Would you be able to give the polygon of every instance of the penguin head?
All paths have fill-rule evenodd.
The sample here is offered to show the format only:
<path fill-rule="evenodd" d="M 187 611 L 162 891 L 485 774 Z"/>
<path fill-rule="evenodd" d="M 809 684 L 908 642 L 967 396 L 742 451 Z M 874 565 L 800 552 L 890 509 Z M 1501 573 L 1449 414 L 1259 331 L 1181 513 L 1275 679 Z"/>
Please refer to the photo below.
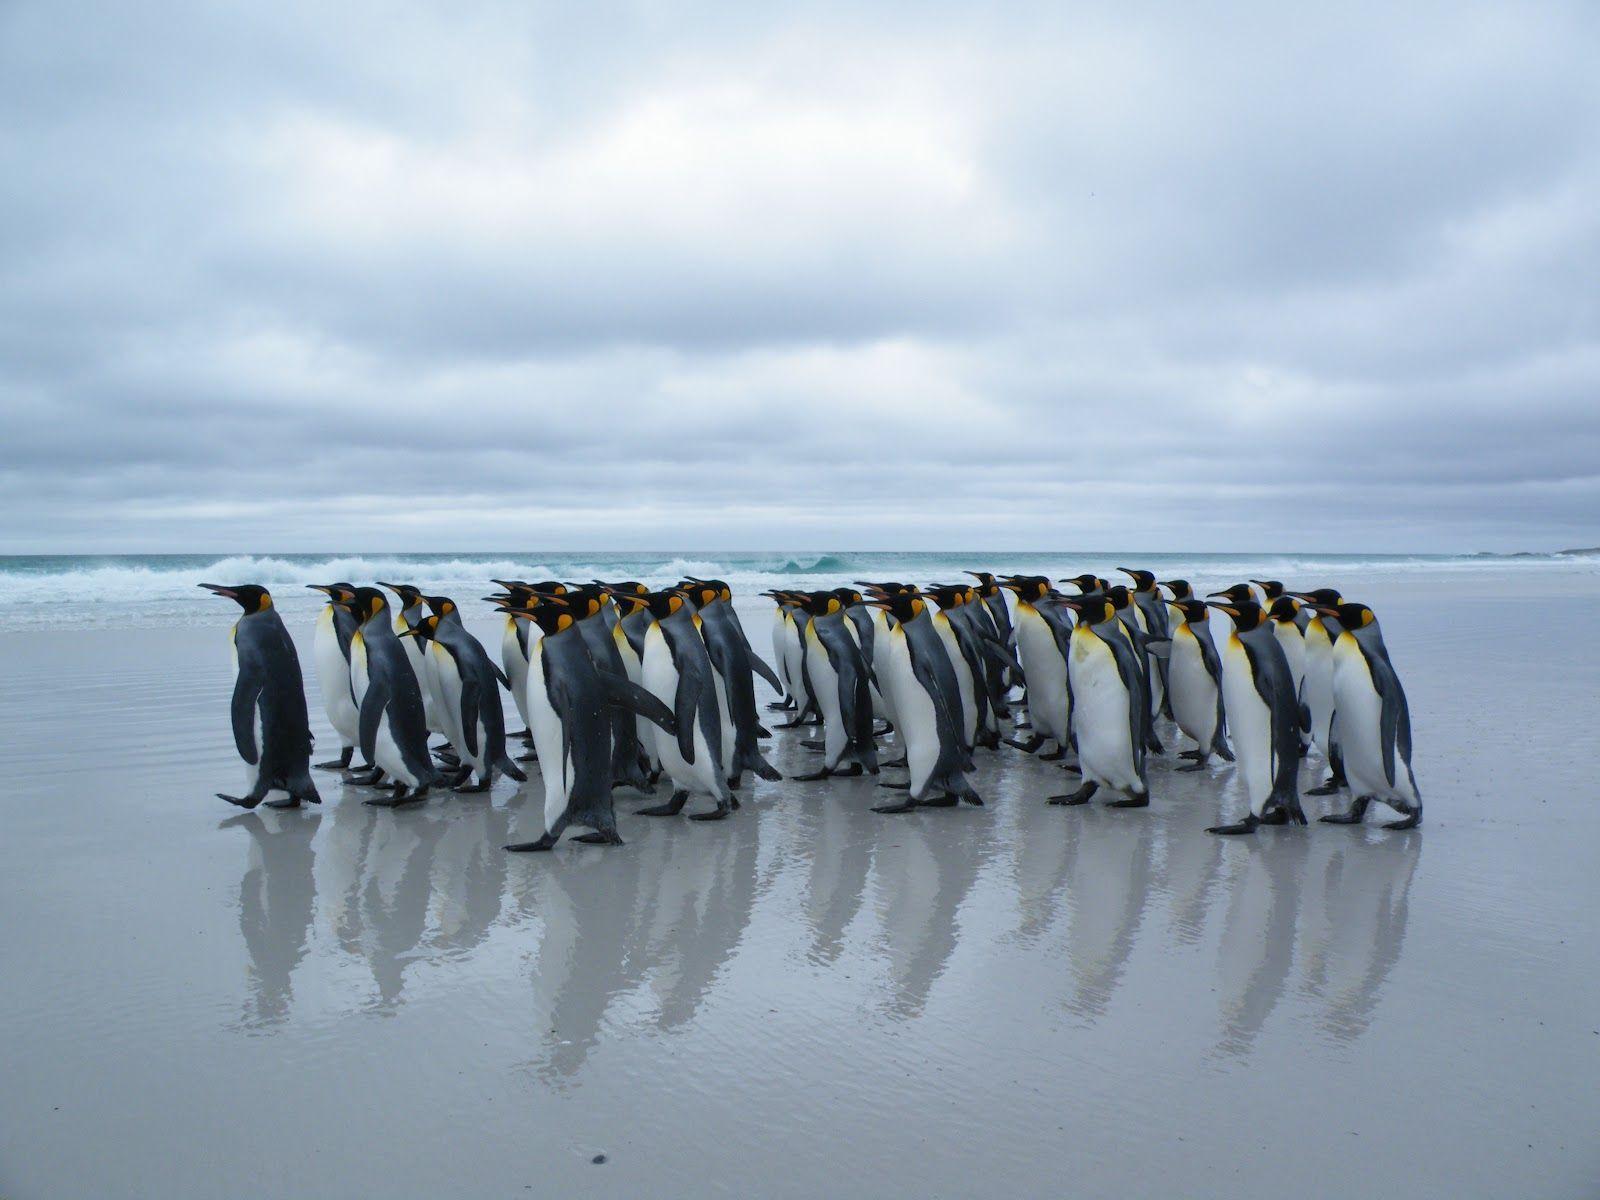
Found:
<path fill-rule="evenodd" d="M 814 617 L 822 617 L 842 612 L 845 605 L 835 593 L 830 591 L 804 593 L 804 608 Z"/>
<path fill-rule="evenodd" d="M 551 593 L 533 592 L 529 595 L 527 603 L 519 606 L 501 605 L 502 610 L 519 619 L 526 619 L 538 626 L 546 637 L 563 632 L 573 627 L 576 621 L 571 608 L 569 596 Z"/>
<path fill-rule="evenodd" d="M 1102 593 L 1111 603 L 1116 611 L 1126 610 L 1132 602 L 1132 593 L 1125 585 L 1115 585 L 1102 589 Z"/>
<path fill-rule="evenodd" d="M 248 615 L 269 610 L 273 605 L 272 597 L 266 588 L 254 584 L 222 585 L 203 583 L 197 585 L 219 596 L 235 600 Z"/>
<path fill-rule="evenodd" d="M 1048 577 L 1040 576 L 1012 576 L 1000 581 L 1003 587 L 1014 592 L 1020 600 L 1035 604 L 1050 594 L 1052 589 Z"/>
<path fill-rule="evenodd" d="M 1107 591 L 1108 582 L 1090 573 L 1083 573 L 1076 577 L 1061 579 L 1060 582 L 1069 583 L 1075 585 L 1081 594 L 1087 594 Z"/>
<path fill-rule="evenodd" d="M 1319 603 L 1316 610 L 1323 616 L 1335 618 L 1344 629 L 1349 630 L 1361 629 L 1376 622 L 1376 616 L 1370 608 L 1364 604 L 1352 602 L 1346 602 L 1341 599 L 1338 603 L 1324 605 Z"/>
<path fill-rule="evenodd" d="M 677 588 L 689 594 L 698 608 L 703 607 L 718 600 L 731 601 L 732 595 L 731 588 L 725 581 L 713 579 L 699 579 L 695 577 L 687 577 L 677 584 Z"/>
<path fill-rule="evenodd" d="M 1192 588 L 1188 581 L 1180 579 L 1166 581 L 1162 581 L 1160 586 L 1167 588 L 1170 592 L 1175 602 L 1180 602 L 1192 599 L 1194 595 Z"/>
<path fill-rule="evenodd" d="M 867 602 L 873 607 L 877 607 L 903 624 L 914 620 L 927 610 L 927 602 L 921 595 L 910 591 L 901 591 L 890 594 L 883 594 L 878 598 Z"/>
<path fill-rule="evenodd" d="M 1300 607 L 1300 603 L 1288 595 L 1280 593 L 1271 603 L 1267 611 L 1268 618 L 1280 624 L 1290 623 L 1294 622 Z"/>
<path fill-rule="evenodd" d="M 1116 619 L 1116 605 L 1107 593 L 1094 591 L 1073 596 L 1063 597 L 1062 603 L 1079 614 L 1080 623 L 1092 626 Z"/>
<path fill-rule="evenodd" d="M 1001 589 L 994 574 L 987 572 L 980 572 L 968 570 L 964 572 L 978 580 L 977 590 L 980 596 L 987 598 L 1000 594 Z"/>
<path fill-rule="evenodd" d="M 1174 605 L 1178 608 L 1187 624 L 1203 625 L 1209 620 L 1209 610 L 1203 601 L 1191 598 L 1173 601 Z"/>
<path fill-rule="evenodd" d="M 965 584 L 935 585 L 929 587 L 926 592 L 940 608 L 946 610 L 967 604 L 973 591 Z"/>
<path fill-rule="evenodd" d="M 681 590 L 674 588 L 667 588 L 652 592 L 648 591 L 641 594 L 623 594 L 615 597 L 620 606 L 624 604 L 630 606 L 623 612 L 626 616 L 638 607 L 647 608 L 653 617 L 659 620 L 670 616 L 680 611 L 690 603 Z"/>
<path fill-rule="evenodd" d="M 1208 606 L 1228 614 L 1233 620 L 1236 628 L 1241 632 L 1247 632 L 1256 628 L 1266 619 L 1265 611 L 1253 600 L 1238 601 L 1231 599 L 1224 601 L 1208 601 Z"/>
<path fill-rule="evenodd" d="M 423 603 L 424 597 L 417 587 L 407 584 L 398 584 L 376 581 L 378 586 L 396 593 L 400 600 L 402 609 L 410 609 Z"/>
<path fill-rule="evenodd" d="M 864 603 L 865 598 L 861 592 L 851 587 L 834 588 L 832 594 L 838 597 L 843 605 L 847 608 Z"/>
<path fill-rule="evenodd" d="M 355 588 L 353 584 L 346 581 L 339 581 L 325 585 L 306 585 L 308 589 L 324 592 L 329 598 L 330 603 L 334 604 L 353 595 Z"/>
<path fill-rule="evenodd" d="M 457 606 L 451 598 L 444 596 L 424 596 L 422 598 L 436 617 L 445 617 L 457 611 Z"/>
<path fill-rule="evenodd" d="M 1154 593 L 1156 589 L 1156 578 L 1153 572 L 1123 567 L 1118 567 L 1118 571 L 1127 575 L 1134 580 L 1134 591 L 1141 593 Z"/>
<path fill-rule="evenodd" d="M 422 618 L 398 633 L 400 637 L 415 637 L 419 645 L 425 645 L 428 640 L 436 636 L 438 626 L 440 622 L 440 615 L 430 615 Z"/>
<path fill-rule="evenodd" d="M 1308 592 L 1299 592 L 1287 593 L 1298 599 L 1310 604 L 1320 610 L 1325 607 L 1336 607 L 1343 602 L 1342 594 L 1336 589 L 1328 588 L 1323 588 Z"/>
<path fill-rule="evenodd" d="M 566 603 L 567 614 L 579 621 L 598 615 L 605 607 L 609 599 L 608 594 L 600 588 L 592 586 L 568 586 L 565 592 L 558 594 Z M 555 593 L 537 593 L 548 597 L 556 595 Z"/>
<path fill-rule="evenodd" d="M 1286 594 L 1286 589 L 1281 581 L 1252 579 L 1248 581 L 1262 588 L 1264 596 L 1269 603 L 1273 603 Z"/>
<path fill-rule="evenodd" d="M 381 591 L 372 587 L 360 587 L 355 589 L 344 606 L 356 616 L 357 620 L 363 624 L 388 611 L 388 601 Z"/>
<path fill-rule="evenodd" d="M 637 581 L 626 581 L 614 583 L 608 583 L 598 580 L 593 580 L 593 585 L 601 589 L 615 599 L 629 595 L 642 597 L 648 594 L 650 590 L 646 585 Z"/>
<path fill-rule="evenodd" d="M 1222 598 L 1234 604 L 1256 604 L 1256 597 L 1252 588 L 1247 583 L 1237 583 L 1227 589 L 1213 592 L 1208 595 L 1214 598 Z"/>

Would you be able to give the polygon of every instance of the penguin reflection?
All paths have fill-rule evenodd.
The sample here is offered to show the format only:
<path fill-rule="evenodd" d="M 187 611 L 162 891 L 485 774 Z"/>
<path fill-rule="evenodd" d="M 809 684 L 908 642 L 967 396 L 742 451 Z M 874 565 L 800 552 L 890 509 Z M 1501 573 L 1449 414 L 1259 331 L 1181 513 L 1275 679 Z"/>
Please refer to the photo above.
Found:
<path fill-rule="evenodd" d="M 734 823 L 708 840 L 701 831 L 676 824 L 664 829 L 665 841 L 658 882 L 647 889 L 655 901 L 644 907 L 629 954 L 628 971 L 635 977 L 648 977 L 659 1004 L 659 1026 L 664 1030 L 679 1028 L 691 1022 L 709 989 L 743 937 L 758 898 L 759 821 L 748 820 Z"/>
<path fill-rule="evenodd" d="M 1409 908 L 1409 893 L 1421 847 L 1420 840 L 1411 834 L 1343 844 L 1344 839 L 1318 839 L 1317 852 L 1323 862 L 1311 862 L 1305 938 L 1306 992 L 1325 1001 L 1320 1026 L 1335 1040 L 1349 1043 L 1358 1039 L 1370 1028 L 1384 983 L 1401 954 Z"/>
<path fill-rule="evenodd" d="M 1072 832 L 1070 913 L 1068 950 L 1075 987 L 1066 1007 L 1088 1020 L 1103 1016 L 1120 981 L 1141 924 L 1152 881 L 1152 848 L 1154 824 L 1147 812 L 1133 814 L 1087 811 Z"/>
<path fill-rule="evenodd" d="M 933 828 L 941 813 L 906 821 L 880 840 L 874 860 L 881 938 L 889 960 L 893 990 L 889 1005 L 895 1014 L 909 1019 L 923 1013 L 935 981 L 942 975 L 957 944 L 959 911 L 990 853 L 988 832 Z"/>
<path fill-rule="evenodd" d="M 219 829 L 243 828 L 250 836 L 248 862 L 240 883 L 240 930 L 248 956 L 250 993 L 243 1021 L 246 1027 L 261 1028 L 286 1020 L 292 999 L 291 973 L 306 955 L 315 897 L 313 840 L 321 815 L 295 810 L 267 818 L 254 811 L 221 822 Z"/>
<path fill-rule="evenodd" d="M 1201 835 L 1200 830 L 1166 828 L 1164 832 L 1161 880 L 1170 900 L 1169 924 L 1179 945 L 1192 945 L 1200 941 L 1211 906 L 1213 893 L 1222 877 L 1225 840 Z"/>
<path fill-rule="evenodd" d="M 1242 839 L 1243 861 L 1234 864 L 1227 917 L 1220 941 L 1218 979 L 1222 1024 L 1221 1051 L 1239 1059 L 1248 1055 L 1259 1032 L 1282 996 L 1293 962 L 1302 882 L 1313 839 L 1292 835 L 1268 839 Z"/>
<path fill-rule="evenodd" d="M 788 841 L 809 858 L 809 875 L 803 915 L 811 934 L 809 957 L 817 965 L 828 966 L 836 962 L 842 950 L 846 931 L 861 909 L 872 858 L 872 848 L 882 827 L 868 824 L 864 816 L 838 803 L 802 805 L 796 812 L 797 834 Z"/>

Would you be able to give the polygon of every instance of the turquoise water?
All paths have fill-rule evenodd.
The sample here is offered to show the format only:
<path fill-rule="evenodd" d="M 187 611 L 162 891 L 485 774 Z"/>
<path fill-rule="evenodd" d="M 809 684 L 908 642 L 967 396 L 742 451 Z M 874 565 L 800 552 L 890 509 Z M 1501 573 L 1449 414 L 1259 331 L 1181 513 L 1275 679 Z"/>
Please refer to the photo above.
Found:
<path fill-rule="evenodd" d="M 926 584 L 954 580 L 969 568 L 1065 577 L 1090 570 L 1106 576 L 1122 565 L 1149 568 L 1162 577 L 1191 576 L 1198 582 L 1273 577 L 1306 588 L 1347 581 L 1374 572 L 1471 571 L 1482 567 L 1600 571 L 1600 558 L 1581 555 L 1475 556 L 1276 554 L 1175 554 L 1051 551 L 1000 554 L 975 550 L 942 552 L 586 552 L 494 551 L 477 553 L 379 554 L 0 556 L 0 619 L 13 627 L 121 623 L 147 625 L 223 623 L 233 618 L 229 608 L 196 592 L 197 582 L 257 582 L 268 587 L 286 613 L 312 612 L 321 600 L 304 585 L 339 580 L 413 582 L 427 589 L 453 595 L 469 610 L 493 578 L 638 579 L 655 586 L 687 575 L 725 579 L 743 596 L 776 586 L 831 587 L 856 579 L 904 579 Z"/>

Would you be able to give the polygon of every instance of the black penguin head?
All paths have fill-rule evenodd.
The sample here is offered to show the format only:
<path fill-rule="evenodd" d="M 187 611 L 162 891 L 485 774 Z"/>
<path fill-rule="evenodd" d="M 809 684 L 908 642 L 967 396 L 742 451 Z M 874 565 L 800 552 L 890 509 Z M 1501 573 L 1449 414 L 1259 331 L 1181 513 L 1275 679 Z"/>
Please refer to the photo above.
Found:
<path fill-rule="evenodd" d="M 1074 577 L 1062 579 L 1058 582 L 1068 583 L 1076 586 L 1081 594 L 1086 594 L 1104 592 L 1108 585 L 1106 581 L 1090 573 L 1084 573 Z"/>
<path fill-rule="evenodd" d="M 1251 579 L 1250 582 L 1262 588 L 1264 595 L 1269 603 L 1275 602 L 1287 593 L 1282 581 Z"/>
<path fill-rule="evenodd" d="M 572 628 L 576 622 L 567 595 L 534 592 L 529 595 L 528 604 L 518 607 L 502 606 L 503 610 L 516 618 L 528 620 L 539 627 L 545 636 L 552 636 Z"/>
<path fill-rule="evenodd" d="M 649 593 L 650 589 L 645 585 L 637 581 L 628 581 L 609 583 L 594 579 L 593 585 L 603 590 L 615 599 L 623 596 L 630 595 L 643 597 Z"/>
<path fill-rule="evenodd" d="M 1012 576 L 1001 581 L 1003 587 L 1014 592 L 1020 600 L 1035 604 L 1050 594 L 1052 589 L 1048 577 L 1040 576 Z"/>
<path fill-rule="evenodd" d="M 925 591 L 940 608 L 946 610 L 959 607 L 967 603 L 973 594 L 972 589 L 963 583 L 953 585 L 932 585 Z"/>
<path fill-rule="evenodd" d="M 1127 575 L 1134 580 L 1134 591 L 1141 593 L 1154 593 L 1156 589 L 1156 578 L 1153 572 L 1123 567 L 1118 567 L 1118 571 Z"/>
<path fill-rule="evenodd" d="M 457 606 L 451 598 L 443 596 L 425 596 L 421 598 L 426 601 L 432 613 L 438 617 L 445 617 L 457 611 Z"/>
<path fill-rule="evenodd" d="M 402 609 L 409 609 L 423 603 L 424 597 L 417 587 L 407 584 L 398 584 L 376 581 L 378 586 L 394 592 L 400 598 Z"/>
<path fill-rule="evenodd" d="M 693 577 L 686 577 L 677 584 L 677 588 L 690 595 L 697 608 L 703 607 L 718 600 L 731 601 L 732 593 L 730 586 L 724 581 L 715 579 L 700 579 Z"/>
<path fill-rule="evenodd" d="M 1281 593 L 1271 604 L 1267 611 L 1268 618 L 1279 623 L 1293 623 L 1299 610 L 1300 605 L 1294 598 Z"/>
<path fill-rule="evenodd" d="M 1095 591 L 1072 596 L 1062 597 L 1062 603 L 1077 612 L 1081 623 L 1092 626 L 1116 619 L 1116 606 L 1110 597 L 1104 592 Z"/>
<path fill-rule="evenodd" d="M 235 600 L 247 615 L 266 611 L 273 606 L 272 597 L 266 588 L 253 584 L 229 585 L 202 583 L 197 585 L 220 596 Z"/>
<path fill-rule="evenodd" d="M 1336 607 L 1344 601 L 1341 594 L 1337 589 L 1323 588 L 1308 592 L 1294 592 L 1289 594 L 1319 609 L 1326 607 Z"/>
<path fill-rule="evenodd" d="M 978 580 L 977 590 L 980 596 L 989 598 L 999 594 L 1001 589 L 994 574 L 987 572 L 968 571 L 964 572 Z"/>
<path fill-rule="evenodd" d="M 363 624 L 387 611 L 388 601 L 381 591 L 372 587 L 355 588 L 352 595 L 344 605 Z"/>
<path fill-rule="evenodd" d="M 1188 580 L 1176 579 L 1178 580 L 1163 581 L 1160 586 L 1167 588 L 1171 593 L 1174 601 L 1185 601 L 1193 598 L 1194 594 Z"/>
<path fill-rule="evenodd" d="M 308 589 L 324 592 L 329 598 L 331 604 L 352 596 L 355 590 L 354 585 L 346 581 L 339 581 L 325 585 L 306 585 Z"/>
<path fill-rule="evenodd" d="M 1187 624 L 1204 625 L 1209 620 L 1209 611 L 1204 602 L 1195 599 L 1174 600 L 1174 605 L 1178 608 Z"/>
<path fill-rule="evenodd" d="M 1237 601 L 1230 599 L 1226 601 L 1208 601 L 1208 606 L 1228 614 L 1232 618 L 1237 629 L 1241 632 L 1247 632 L 1256 628 L 1262 623 L 1266 615 L 1260 605 L 1253 600 Z"/>
<path fill-rule="evenodd" d="M 1222 598 L 1234 604 L 1253 604 L 1257 602 L 1254 590 L 1247 583 L 1237 583 L 1227 589 L 1210 593 L 1212 598 Z"/>
<path fill-rule="evenodd" d="M 873 607 L 879 608 L 903 624 L 914 620 L 927 610 L 927 602 L 920 594 L 908 591 L 900 591 L 893 593 L 887 593 L 867 602 Z"/>
<path fill-rule="evenodd" d="M 836 594 L 830 591 L 805 592 L 803 606 L 811 616 L 820 617 L 842 612 L 845 606 Z"/>
<path fill-rule="evenodd" d="M 1132 593 L 1125 585 L 1115 585 L 1103 589 L 1103 594 L 1112 604 L 1114 609 L 1118 611 L 1127 609 L 1132 601 Z"/>
<path fill-rule="evenodd" d="M 419 644 L 425 645 L 429 639 L 435 637 L 440 620 L 439 615 L 427 615 L 398 633 L 400 637 L 414 636 Z"/>
<path fill-rule="evenodd" d="M 569 586 L 565 592 L 560 594 L 560 598 L 566 601 L 568 614 L 576 620 L 583 620 L 597 615 L 603 611 L 609 598 L 606 592 L 594 586 Z"/>
<path fill-rule="evenodd" d="M 1335 618 L 1344 629 L 1351 630 L 1363 628 L 1377 620 L 1372 610 L 1364 604 L 1340 600 L 1337 604 L 1317 605 L 1317 610 L 1321 615 Z"/>
<path fill-rule="evenodd" d="M 861 592 L 851 587 L 841 587 L 833 589 L 832 594 L 839 598 L 842 604 L 847 608 L 864 603 L 865 598 Z"/>

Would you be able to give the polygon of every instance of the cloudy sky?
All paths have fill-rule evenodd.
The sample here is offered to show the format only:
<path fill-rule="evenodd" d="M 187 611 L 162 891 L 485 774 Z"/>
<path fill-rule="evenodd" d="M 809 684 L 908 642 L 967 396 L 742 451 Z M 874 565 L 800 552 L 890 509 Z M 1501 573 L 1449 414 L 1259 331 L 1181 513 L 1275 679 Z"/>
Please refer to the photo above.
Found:
<path fill-rule="evenodd" d="M 494 4 L 142 4 L 9 1 L 0 19 L 0 551 L 885 548 L 1304 550 L 1546 549 L 1600 543 L 1600 13 L 1594 3 L 1255 5 Z"/>

